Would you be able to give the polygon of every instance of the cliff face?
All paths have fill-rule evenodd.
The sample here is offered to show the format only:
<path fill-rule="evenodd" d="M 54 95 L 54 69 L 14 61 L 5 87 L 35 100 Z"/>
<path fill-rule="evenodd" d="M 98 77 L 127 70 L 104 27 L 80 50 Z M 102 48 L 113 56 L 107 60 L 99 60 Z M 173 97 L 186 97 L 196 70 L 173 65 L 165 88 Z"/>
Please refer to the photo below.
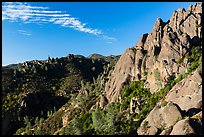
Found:
<path fill-rule="evenodd" d="M 109 80 L 105 84 L 106 97 L 109 102 L 118 102 L 120 97 L 122 88 L 131 81 L 137 80 L 146 79 L 146 83 L 145 84 L 146 88 L 150 88 L 151 93 L 156 92 L 164 86 L 171 77 L 175 77 L 177 78 L 179 74 L 185 73 L 189 64 L 187 59 L 184 59 L 182 63 L 178 63 L 187 53 L 188 55 L 189 50 L 193 45 L 197 45 L 201 37 L 202 21 L 201 19 L 202 15 L 202 4 L 198 4 L 189 7 L 186 12 L 185 9 L 181 8 L 174 12 L 170 20 L 166 22 L 163 22 L 162 19 L 158 18 L 155 23 L 151 33 L 142 35 L 137 44 L 133 47 L 128 49 L 124 52 L 115 66 L 115 68 L 110 76 Z"/>

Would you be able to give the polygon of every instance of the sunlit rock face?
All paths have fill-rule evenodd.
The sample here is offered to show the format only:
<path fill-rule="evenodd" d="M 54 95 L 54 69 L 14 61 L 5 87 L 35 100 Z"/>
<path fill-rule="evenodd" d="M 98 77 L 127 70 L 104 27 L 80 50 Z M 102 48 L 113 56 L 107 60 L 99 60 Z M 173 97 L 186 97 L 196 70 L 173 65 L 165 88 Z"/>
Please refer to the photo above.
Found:
<path fill-rule="evenodd" d="M 198 4 L 189 7 L 187 10 L 181 8 L 174 12 L 171 18 L 167 22 L 163 22 L 162 19 L 158 18 L 155 23 L 151 32 L 152 33 L 142 35 L 137 44 L 133 47 L 126 50 L 122 55 L 116 65 L 109 79 L 105 85 L 106 97 L 108 100 L 108 102 L 113 102 L 118 101 L 119 97 L 120 97 L 122 88 L 131 81 L 137 80 L 146 79 L 145 87 L 150 88 L 151 93 L 157 92 L 161 88 L 163 87 L 171 76 L 177 77 L 178 75 L 187 71 L 188 64 L 188 60 L 184 60 L 182 64 L 176 63 L 179 59 L 185 56 L 191 46 L 197 44 L 200 37 L 201 37 L 202 21 L 201 19 L 202 15 L 202 4 Z"/>

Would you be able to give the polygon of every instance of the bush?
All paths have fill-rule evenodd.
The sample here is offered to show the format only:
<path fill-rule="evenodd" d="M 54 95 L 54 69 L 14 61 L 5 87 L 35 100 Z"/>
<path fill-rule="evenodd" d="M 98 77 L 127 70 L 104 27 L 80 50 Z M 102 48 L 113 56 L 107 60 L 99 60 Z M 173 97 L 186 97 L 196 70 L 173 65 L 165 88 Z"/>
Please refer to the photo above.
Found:
<path fill-rule="evenodd" d="M 163 107 L 166 106 L 168 102 L 163 99 L 161 103 L 162 108 Z"/>
<path fill-rule="evenodd" d="M 122 99 L 123 101 L 121 105 L 122 109 L 127 109 L 129 106 L 130 102 L 133 97 L 138 96 L 140 98 L 147 98 L 151 94 L 148 89 L 144 88 L 144 80 L 139 80 L 141 81 L 135 81 L 130 83 L 130 85 L 127 85 L 123 88 L 122 93 Z"/>
<path fill-rule="evenodd" d="M 65 135 L 82 135 L 83 131 L 82 130 L 82 123 L 81 123 L 79 118 L 75 117 L 75 118 L 71 120 L 70 124 L 65 128 Z"/>
<path fill-rule="evenodd" d="M 37 128 L 34 132 L 34 135 L 46 135 L 48 134 L 44 131 L 38 128 L 38 130 Z"/>
<path fill-rule="evenodd" d="M 155 76 L 155 80 L 159 81 L 160 79 L 160 73 L 157 68 L 154 72 Z"/>
<path fill-rule="evenodd" d="M 184 75 L 180 74 L 175 81 L 176 81 L 176 83 L 180 82 L 183 78 L 183 76 Z"/>
<path fill-rule="evenodd" d="M 56 86 L 53 86 L 52 89 L 54 92 L 56 90 Z"/>
<path fill-rule="evenodd" d="M 18 129 L 15 134 L 16 135 L 21 135 L 21 133 L 25 132 L 25 128 L 23 127 L 19 129 Z"/>
<path fill-rule="evenodd" d="M 183 62 L 184 58 L 181 58 L 176 61 L 179 65 L 180 64 Z"/>
<path fill-rule="evenodd" d="M 197 62 L 193 62 L 189 65 L 191 66 L 187 69 L 188 73 L 190 73 L 194 71 L 198 66 L 199 64 Z"/>
<path fill-rule="evenodd" d="M 198 71 L 201 76 L 202 76 L 202 63 L 201 63 L 198 68 Z"/>
<path fill-rule="evenodd" d="M 201 46 L 192 46 L 192 49 L 191 49 L 189 57 L 187 57 L 190 63 L 190 65 L 188 69 L 187 68 L 188 73 L 192 73 L 202 62 L 202 51 Z"/>
<path fill-rule="evenodd" d="M 103 110 L 102 112 L 101 110 L 97 108 L 96 110 L 92 112 L 93 127 L 96 133 L 98 134 L 102 134 L 104 129 L 103 130 L 103 126 L 105 123 Z"/>
<path fill-rule="evenodd" d="M 143 127 L 147 129 L 148 127 L 149 129 L 149 125 L 148 121 L 144 121 Z"/>

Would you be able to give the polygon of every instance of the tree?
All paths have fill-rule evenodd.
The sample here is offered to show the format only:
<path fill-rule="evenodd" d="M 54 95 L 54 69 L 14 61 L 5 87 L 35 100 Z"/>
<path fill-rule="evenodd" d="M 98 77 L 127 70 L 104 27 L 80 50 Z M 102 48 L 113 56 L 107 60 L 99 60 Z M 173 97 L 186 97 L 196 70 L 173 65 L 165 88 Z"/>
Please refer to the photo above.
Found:
<path fill-rule="evenodd" d="M 83 131 L 82 128 L 82 124 L 78 118 L 76 116 L 75 118 L 71 120 L 70 124 L 67 126 L 66 127 L 64 133 L 65 131 L 65 135 L 82 135 Z"/>
<path fill-rule="evenodd" d="M 49 55 L 48 56 L 48 61 L 52 60 L 51 59 Z"/>

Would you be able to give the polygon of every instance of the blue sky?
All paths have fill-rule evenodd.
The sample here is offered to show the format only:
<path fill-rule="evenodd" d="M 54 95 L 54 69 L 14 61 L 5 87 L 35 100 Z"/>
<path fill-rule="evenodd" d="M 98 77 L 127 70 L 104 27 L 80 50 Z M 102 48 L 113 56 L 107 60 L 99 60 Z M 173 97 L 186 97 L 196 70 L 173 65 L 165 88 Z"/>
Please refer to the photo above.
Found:
<path fill-rule="evenodd" d="M 44 60 L 48 58 L 48 54 L 51 57 L 63 57 L 70 53 L 75 54 L 79 54 L 87 56 L 93 53 L 96 53 L 104 55 L 117 55 L 122 54 L 124 50 L 135 45 L 142 34 L 146 33 L 150 33 L 157 18 L 162 18 L 163 21 L 167 21 L 172 15 L 175 10 L 182 7 L 186 9 L 190 6 L 190 4 L 194 5 L 196 2 L 25 2 L 16 3 L 14 2 L 2 2 L 2 65 L 13 64 L 31 60 Z"/>

